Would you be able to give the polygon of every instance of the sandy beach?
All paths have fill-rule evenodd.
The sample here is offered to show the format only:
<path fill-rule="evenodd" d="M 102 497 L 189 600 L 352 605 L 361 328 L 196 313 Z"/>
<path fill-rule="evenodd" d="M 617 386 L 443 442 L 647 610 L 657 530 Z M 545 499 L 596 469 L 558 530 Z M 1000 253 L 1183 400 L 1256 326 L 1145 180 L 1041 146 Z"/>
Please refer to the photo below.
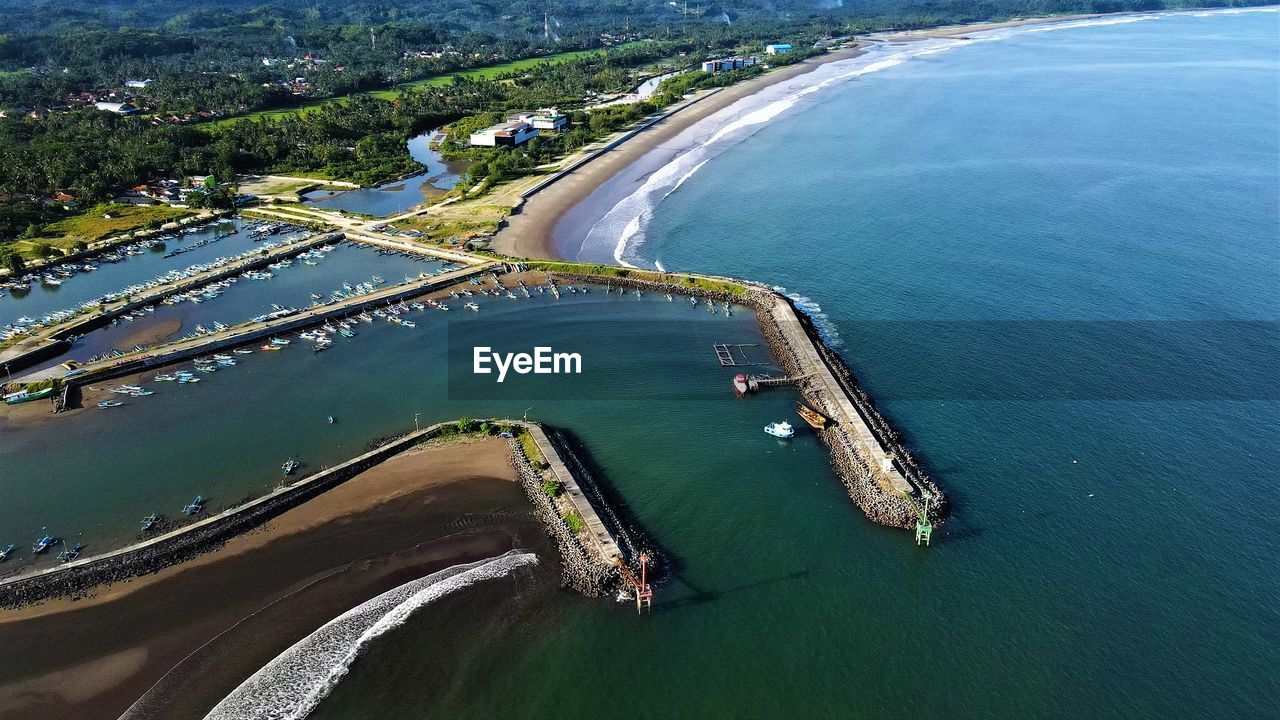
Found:
<path fill-rule="evenodd" d="M 571 259 L 557 241 L 557 234 L 583 235 L 591 220 L 598 219 L 619 197 L 597 198 L 590 197 L 624 170 L 701 120 L 769 87 L 804 75 L 827 63 L 853 58 L 865 53 L 872 42 L 863 40 L 858 46 L 832 52 L 723 89 L 671 114 L 616 147 L 569 173 L 565 177 L 530 197 L 508 217 L 493 243 L 493 249 L 512 256 L 545 259 Z M 1005 28 L 1097 18 L 1097 14 L 1078 14 L 948 26 L 874 35 L 874 43 L 901 43 L 944 38 L 963 38 L 969 34 Z M 600 207 L 586 208 L 589 197 L 592 204 Z"/>
<path fill-rule="evenodd" d="M 451 565 L 491 557 L 516 547 L 534 550 L 544 561 L 526 583 L 550 592 L 557 584 L 553 557 L 508 464 L 506 441 L 486 439 L 432 445 L 403 453 L 211 553 L 159 573 L 103 588 L 87 599 L 53 601 L 25 609 L 0 613 L 0 643 L 7 649 L 0 659 L 0 718 L 26 718 L 45 715 L 81 718 L 117 718 L 134 704 L 128 717 L 153 718 L 203 717 L 203 713 L 274 656 L 332 618 L 386 590 Z"/>
<path fill-rule="evenodd" d="M 771 85 L 805 74 L 826 63 L 857 57 L 865 51 L 861 47 L 841 50 L 804 61 L 720 90 L 693 104 L 660 120 L 612 150 L 597 157 L 531 197 L 506 220 L 506 224 L 495 237 L 493 249 L 512 256 L 545 259 L 561 259 L 554 240 L 554 229 L 565 213 L 588 197 L 601 185 L 651 150 L 665 143 L 695 123 Z"/>

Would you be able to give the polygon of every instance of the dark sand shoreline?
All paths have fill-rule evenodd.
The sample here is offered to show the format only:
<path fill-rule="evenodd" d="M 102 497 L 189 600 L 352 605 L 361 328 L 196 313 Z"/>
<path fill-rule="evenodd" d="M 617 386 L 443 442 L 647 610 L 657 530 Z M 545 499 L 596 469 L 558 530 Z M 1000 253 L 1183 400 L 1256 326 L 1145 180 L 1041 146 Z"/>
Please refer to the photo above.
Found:
<path fill-rule="evenodd" d="M 554 558 L 507 461 L 508 445 L 498 439 L 439 445 L 404 453 L 297 508 L 290 510 L 261 529 L 232 540 L 224 548 L 150 576 L 104 588 L 84 601 L 59 600 L 0 615 L 0 719 L 36 717 L 117 718 L 141 698 L 128 716 L 138 718 L 201 718 L 208 709 L 273 657 L 332 618 L 382 592 L 445 567 L 491 557 L 516 547 L 537 551 L 542 564 L 521 581 L 547 593 L 559 586 Z"/>

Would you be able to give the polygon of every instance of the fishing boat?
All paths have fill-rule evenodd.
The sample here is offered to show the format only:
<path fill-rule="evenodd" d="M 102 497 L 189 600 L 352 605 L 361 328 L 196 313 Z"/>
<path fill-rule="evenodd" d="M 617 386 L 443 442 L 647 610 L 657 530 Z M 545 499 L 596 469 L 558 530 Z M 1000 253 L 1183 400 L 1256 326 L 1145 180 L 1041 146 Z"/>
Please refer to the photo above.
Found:
<path fill-rule="evenodd" d="M 136 398 L 149 396 L 154 394 L 154 391 L 146 390 L 138 390 L 130 393 L 130 397 Z"/>
<path fill-rule="evenodd" d="M 763 429 L 768 434 L 783 439 L 791 439 L 794 435 L 794 428 L 788 423 L 784 421 L 781 422 L 771 423 Z"/>
<path fill-rule="evenodd" d="M 222 354 L 215 354 L 212 356 L 214 360 L 231 360 L 233 359 L 230 355 Z"/>
<path fill-rule="evenodd" d="M 153 377 L 154 381 L 167 382 L 171 382 L 177 379 L 174 375 L 166 374 L 159 374 Z"/>
<path fill-rule="evenodd" d="M 824 429 L 827 425 L 829 421 L 826 417 L 800 402 L 796 402 L 796 411 L 813 429 Z"/>
<path fill-rule="evenodd" d="M 187 384 L 200 382 L 200 379 L 196 377 L 187 375 L 189 376 L 185 376 L 179 377 L 177 382 Z"/>
<path fill-rule="evenodd" d="M 15 549 L 15 545 L 10 544 L 2 550 L 0 550 L 0 562 L 6 561 L 10 553 Z"/>
<path fill-rule="evenodd" d="M 76 543 L 75 545 L 69 548 L 65 548 L 58 556 L 59 561 L 63 563 L 68 563 L 78 558 L 84 546 L 80 543 Z"/>
<path fill-rule="evenodd" d="M 327 415 L 327 420 L 328 424 L 335 424 L 336 422 L 334 416 L 330 415 L 328 417 Z"/>
<path fill-rule="evenodd" d="M 48 534 L 38 539 L 33 545 L 33 553 L 38 555 L 43 553 L 50 547 L 57 543 L 57 540 Z"/>
<path fill-rule="evenodd" d="M 291 475 L 302 465 L 297 461 L 293 459 L 289 459 L 282 464 L 281 469 L 284 475 Z"/>
<path fill-rule="evenodd" d="M 191 516 L 199 513 L 203 510 L 204 500 L 202 496 L 198 495 L 194 500 L 183 508 L 182 511 L 183 515 Z"/>
<path fill-rule="evenodd" d="M 151 531 L 159 522 L 159 516 L 156 514 L 152 514 L 141 520 L 140 527 L 143 532 Z"/>
<path fill-rule="evenodd" d="M 10 405 L 14 405 L 44 398 L 49 397 L 53 391 L 52 387 L 34 391 L 23 390 L 10 394 L 4 396 L 4 402 Z"/>
<path fill-rule="evenodd" d="M 416 324 L 412 321 L 406 320 L 399 320 L 400 324 L 405 327 L 410 328 L 416 328 Z"/>
<path fill-rule="evenodd" d="M 239 348 L 234 350 L 233 349 L 233 353 L 241 355 L 246 355 L 253 354 L 253 351 L 251 349 L 243 348 Z"/>
<path fill-rule="evenodd" d="M 476 303 L 472 302 L 465 303 L 466 308 L 473 311 L 479 311 L 480 307 Z"/>
<path fill-rule="evenodd" d="M 668 302 L 672 302 L 673 300 L 673 296 L 669 293 L 665 295 L 665 296 Z"/>
<path fill-rule="evenodd" d="M 286 339 L 277 337 L 273 337 L 270 341 L 270 345 L 281 346 L 287 345 L 291 342 Z"/>
<path fill-rule="evenodd" d="M 267 351 L 279 351 L 283 349 L 281 346 L 269 344 L 261 346 L 260 350 Z"/>
<path fill-rule="evenodd" d="M 750 391 L 750 384 L 746 374 L 740 373 L 735 375 L 733 382 L 733 387 L 735 392 L 739 398 L 744 398 Z"/>
<path fill-rule="evenodd" d="M 106 400 L 98 403 L 97 402 L 97 406 L 101 408 L 109 408 L 122 406 L 124 404 L 123 401 L 115 400 Z"/>

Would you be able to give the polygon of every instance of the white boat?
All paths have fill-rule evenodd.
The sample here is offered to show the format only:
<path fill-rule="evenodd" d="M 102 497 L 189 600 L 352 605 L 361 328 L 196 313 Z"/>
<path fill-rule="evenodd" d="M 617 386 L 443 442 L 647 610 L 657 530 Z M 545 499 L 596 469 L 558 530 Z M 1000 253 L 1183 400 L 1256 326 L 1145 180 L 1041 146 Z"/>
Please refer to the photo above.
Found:
<path fill-rule="evenodd" d="M 784 421 L 766 425 L 764 429 L 766 433 L 779 438 L 788 439 L 794 437 L 794 428 L 788 423 Z"/>
<path fill-rule="evenodd" d="M 479 311 L 480 307 L 474 302 L 469 302 L 464 305 L 467 309 L 475 311 Z"/>

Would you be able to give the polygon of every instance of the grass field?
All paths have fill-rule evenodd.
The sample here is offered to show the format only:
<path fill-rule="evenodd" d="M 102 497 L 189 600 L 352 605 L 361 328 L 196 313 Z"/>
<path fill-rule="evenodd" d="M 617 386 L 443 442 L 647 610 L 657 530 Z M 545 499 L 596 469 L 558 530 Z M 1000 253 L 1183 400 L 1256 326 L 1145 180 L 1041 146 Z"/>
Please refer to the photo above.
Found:
<path fill-rule="evenodd" d="M 382 99 L 390 99 L 403 92 L 419 88 L 444 86 L 450 84 L 457 77 L 491 79 L 530 69 L 544 63 L 561 62 L 604 52 L 602 49 L 565 52 L 543 57 L 523 59 L 501 64 L 466 70 L 427 78 L 398 85 L 387 89 L 370 91 L 362 94 Z M 230 123 L 248 119 L 274 119 L 292 115 L 304 115 L 326 105 L 344 102 L 347 97 L 318 99 L 295 107 L 259 111 L 238 116 L 221 119 L 209 124 L 214 125 Z"/>
<path fill-rule="evenodd" d="M 192 215 L 193 211 L 173 208 L 164 205 L 146 206 L 107 203 L 44 226 L 38 237 L 14 242 L 11 246 L 27 257 L 35 257 L 35 243 L 43 243 L 55 248 L 70 250 L 77 241 L 89 244 L 113 235 L 147 227 L 154 222 L 167 223 Z"/>

